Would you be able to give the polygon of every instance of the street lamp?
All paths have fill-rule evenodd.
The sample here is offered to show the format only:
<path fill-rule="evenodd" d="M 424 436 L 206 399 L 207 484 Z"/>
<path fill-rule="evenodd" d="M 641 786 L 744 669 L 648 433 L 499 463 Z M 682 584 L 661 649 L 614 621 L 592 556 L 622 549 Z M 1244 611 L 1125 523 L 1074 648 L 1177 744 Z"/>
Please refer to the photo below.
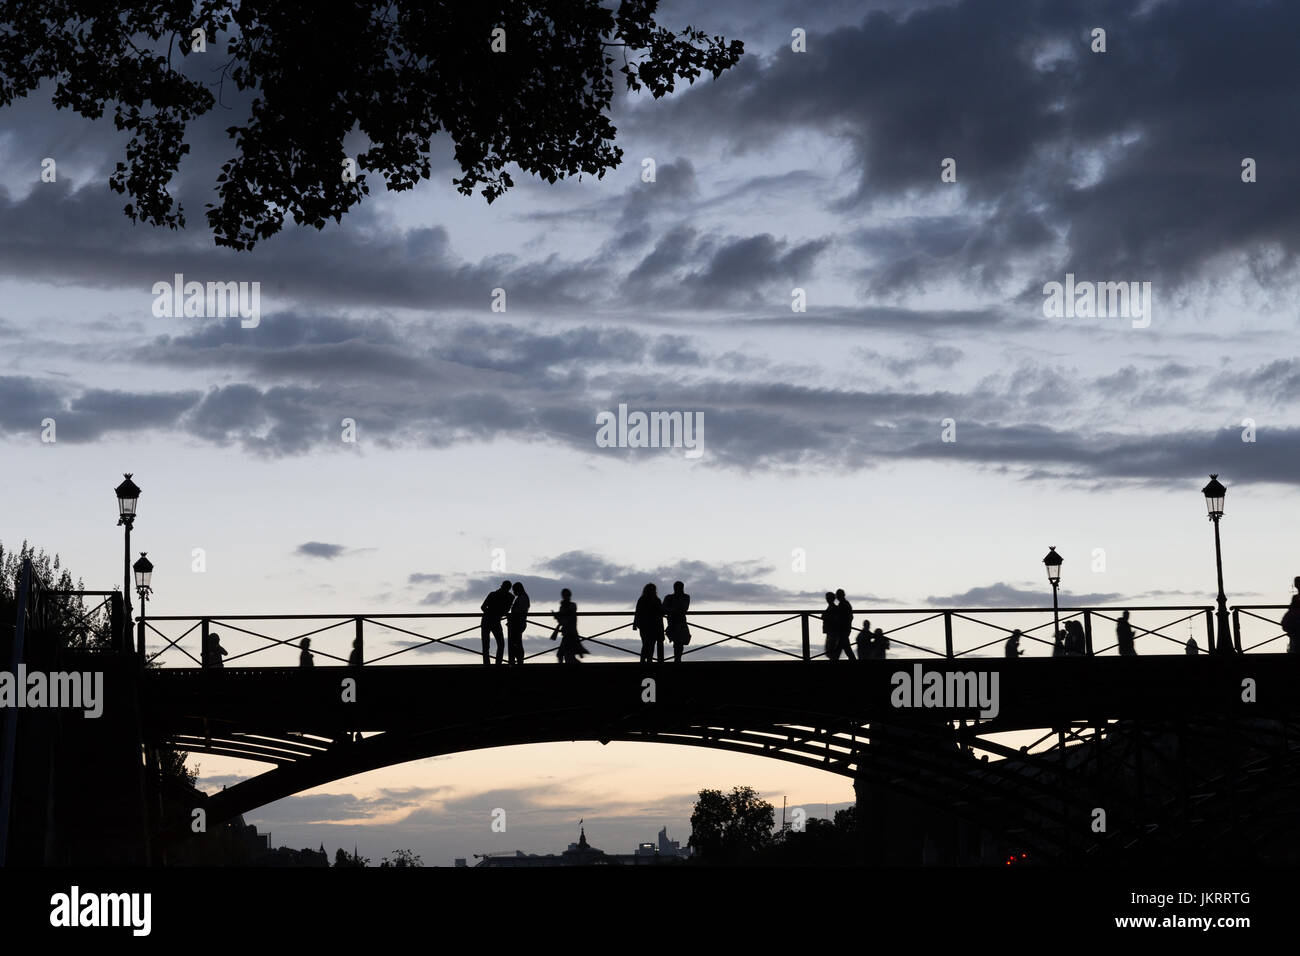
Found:
<path fill-rule="evenodd" d="M 1043 560 L 1046 570 L 1048 579 L 1053 589 L 1054 632 L 1053 638 L 1055 644 L 1060 633 L 1058 598 L 1058 590 L 1063 559 L 1055 550 L 1054 546 L 1050 546 L 1048 553 Z"/>
<path fill-rule="evenodd" d="M 151 595 L 152 591 L 150 584 L 153 567 L 152 563 L 148 560 L 146 552 L 141 552 L 140 558 L 133 565 L 136 588 L 141 604 L 141 622 L 145 617 L 146 598 Z"/>
<path fill-rule="evenodd" d="M 123 648 L 129 648 L 131 644 L 131 626 L 132 608 L 130 600 L 131 586 L 130 536 L 141 490 L 131 479 L 131 473 L 125 473 L 123 482 L 115 489 L 119 510 L 119 525 L 125 527 L 124 576 L 123 598 L 125 607 L 125 633 L 123 637 Z"/>
<path fill-rule="evenodd" d="M 1229 619 L 1224 588 L 1219 523 L 1224 511 L 1224 501 L 1227 489 L 1218 479 L 1217 474 L 1210 474 L 1210 481 L 1202 490 L 1205 497 L 1208 515 L 1214 526 L 1218 586 L 1217 605 L 1217 629 L 1218 635 L 1216 651 L 1221 654 L 1231 654 L 1233 650 L 1231 640 Z"/>

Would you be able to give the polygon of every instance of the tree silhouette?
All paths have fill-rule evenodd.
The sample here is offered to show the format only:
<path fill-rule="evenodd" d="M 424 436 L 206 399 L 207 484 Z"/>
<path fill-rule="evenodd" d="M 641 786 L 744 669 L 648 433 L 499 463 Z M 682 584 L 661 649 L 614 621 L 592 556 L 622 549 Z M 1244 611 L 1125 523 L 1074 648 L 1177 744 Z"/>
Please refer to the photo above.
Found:
<path fill-rule="evenodd" d="M 383 857 L 380 866 L 385 867 L 419 867 L 423 865 L 420 855 L 409 849 L 394 850 L 391 862 L 388 856 Z"/>
<path fill-rule="evenodd" d="M 364 858 L 357 854 L 350 854 L 342 848 L 339 848 L 336 853 L 334 867 L 365 867 L 370 863 L 369 858 Z"/>
<path fill-rule="evenodd" d="M 74 580 L 70 572 L 62 566 L 59 557 L 34 548 L 24 540 L 18 550 L 6 549 L 0 541 L 0 639 L 0 645 L 7 653 L 15 625 L 17 588 L 23 560 L 30 559 L 36 576 L 46 589 L 64 592 L 85 590 L 81 579 Z M 50 595 L 49 611 L 51 627 L 63 634 L 68 645 L 92 652 L 103 652 L 112 649 L 115 636 L 107 613 L 88 614 L 84 599 L 73 594 Z"/>
<path fill-rule="evenodd" d="M 208 204 L 206 216 L 217 244 L 243 250 L 280 230 L 286 217 L 317 228 L 340 217 L 370 191 L 364 174 L 345 175 L 345 162 L 381 174 L 390 189 L 403 190 L 430 176 L 430 139 L 440 131 L 450 135 L 463 176 L 452 181 L 465 196 L 478 189 L 489 203 L 514 184 L 505 167 L 509 162 L 550 182 L 583 172 L 601 177 L 622 160 L 607 113 L 615 90 L 614 64 L 630 91 L 648 90 L 656 99 L 708 70 L 715 78 L 738 61 L 744 45 L 688 27 L 674 33 L 654 20 L 658 0 L 624 0 L 614 12 L 594 0 L 478 0 L 468 3 L 398 0 L 382 4 L 352 0 L 199 0 L 192 4 L 157 0 L 0 0 L 0 107 L 26 95 L 47 79 L 54 82 L 53 104 L 97 120 L 110 108 L 117 129 L 131 133 L 124 163 L 118 163 L 108 184 L 130 199 L 123 210 L 131 220 L 179 228 L 186 219 L 168 189 L 189 146 L 184 141 L 188 123 L 224 103 L 225 83 L 254 93 L 248 117 L 225 130 L 237 147 L 217 178 L 218 202 Z M 357 130 L 368 144 L 353 157 L 345 156 L 343 139 Z"/>
<path fill-rule="evenodd" d="M 77 592 L 85 589 L 84 580 L 74 577 L 61 563 L 60 557 L 35 548 L 24 540 L 18 550 L 8 549 L 0 541 L 0 666 L 8 666 L 14 636 L 19 575 L 24 559 L 31 559 L 34 574 L 48 591 Z M 86 599 L 75 594 L 49 595 L 49 624 L 61 636 L 65 646 L 94 655 L 113 653 L 116 641 L 113 624 L 108 613 L 87 614 Z M 160 784 L 174 792 L 189 792 L 197 781 L 198 766 L 192 769 L 186 766 L 187 752 L 159 745 L 156 749 Z M 150 661 L 146 667 L 161 666 Z"/>
<path fill-rule="evenodd" d="M 770 845 L 773 839 L 774 809 L 770 803 L 760 799 L 753 787 L 736 786 L 729 795 L 710 789 L 700 790 L 690 821 L 692 828 L 689 844 L 705 863 L 736 863 L 751 857 Z"/>

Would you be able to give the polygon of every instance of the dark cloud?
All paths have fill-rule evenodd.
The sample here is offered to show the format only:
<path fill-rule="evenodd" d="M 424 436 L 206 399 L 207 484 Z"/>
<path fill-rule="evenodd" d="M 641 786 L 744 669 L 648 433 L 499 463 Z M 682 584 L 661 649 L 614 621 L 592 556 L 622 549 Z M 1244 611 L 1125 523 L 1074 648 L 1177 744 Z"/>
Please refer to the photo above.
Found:
<path fill-rule="evenodd" d="M 839 139 L 853 149 L 855 180 L 845 195 L 846 211 L 961 192 L 963 211 L 944 217 L 890 223 L 889 231 L 863 230 L 858 241 L 873 260 L 868 286 L 886 292 L 958 275 L 984 284 L 1008 280 L 1014 264 L 1027 259 L 1052 272 L 1030 282 L 1025 296 L 1041 299 L 1041 287 L 1064 262 L 1090 278 L 1149 280 L 1174 286 L 1247 249 L 1281 254 L 1280 264 L 1256 276 L 1264 282 L 1292 275 L 1300 242 L 1300 199 L 1289 186 L 1299 172 L 1300 132 L 1276 118 L 1288 114 L 1300 90 L 1300 68 L 1286 45 L 1300 24 L 1300 9 L 1283 1 L 1252 4 L 1249 18 L 1234 8 L 1194 1 L 1159 3 L 966 0 L 921 10 L 871 13 L 855 25 L 829 27 L 810 36 L 808 54 L 790 54 L 787 39 L 765 56 L 749 56 L 717 82 L 697 85 L 666 105 L 637 116 L 668 137 L 718 139 L 744 151 L 810 130 Z M 1108 29 L 1108 52 L 1092 54 L 1090 30 L 1097 24 Z M 1255 158 L 1261 172 L 1257 183 L 1241 182 L 1241 159 Z M 940 160 L 957 159 L 957 185 L 939 182 Z"/>
<path fill-rule="evenodd" d="M 925 603 L 938 606 L 975 608 L 986 607 L 1007 607 L 1040 608 L 1045 607 L 1045 588 L 1018 587 L 1001 581 L 990 585 L 977 586 L 960 593 L 928 597 Z M 1085 605 L 1089 606 L 1113 604 L 1122 600 L 1126 596 L 1118 593 L 1084 593 L 1076 594 L 1062 588 L 1059 601 L 1066 606 Z"/>
<path fill-rule="evenodd" d="M 695 606 L 702 604 L 784 606 L 795 605 L 820 606 L 823 591 L 792 591 L 762 583 L 776 568 L 760 559 L 712 564 L 696 560 L 683 560 L 675 564 L 644 568 L 621 564 L 591 552 L 574 550 L 537 562 L 535 571 L 510 577 L 524 583 L 538 611 L 540 602 L 548 601 L 566 587 L 574 591 L 575 601 L 604 605 L 634 605 L 645 583 L 656 582 L 661 597 L 671 591 L 674 580 L 683 580 Z M 499 587 L 502 577 L 468 577 L 462 585 L 427 596 L 424 604 L 448 604 L 479 601 L 489 592 Z M 425 575 L 411 575 L 422 580 Z"/>
<path fill-rule="evenodd" d="M 297 546 L 296 553 L 300 555 L 331 560 L 343 555 L 348 549 L 342 545 L 312 541 Z"/>
<path fill-rule="evenodd" d="M 702 235 L 689 226 L 678 226 L 667 232 L 628 274 L 628 293 L 638 297 L 652 294 L 660 304 L 699 308 L 770 306 L 782 300 L 788 313 L 792 288 L 807 285 L 813 278 L 813 268 L 832 242 L 825 238 L 796 243 L 767 233 L 743 237 Z"/>

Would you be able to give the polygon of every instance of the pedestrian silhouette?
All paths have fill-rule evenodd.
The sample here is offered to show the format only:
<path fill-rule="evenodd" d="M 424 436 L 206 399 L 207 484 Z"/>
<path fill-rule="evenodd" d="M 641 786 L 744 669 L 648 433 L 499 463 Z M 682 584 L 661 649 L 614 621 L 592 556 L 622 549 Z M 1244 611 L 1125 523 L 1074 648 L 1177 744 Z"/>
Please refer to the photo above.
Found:
<path fill-rule="evenodd" d="M 353 667 L 361 667 L 363 662 L 362 658 L 363 654 L 362 638 L 358 636 L 353 639 L 351 652 L 349 658 L 349 665 Z"/>
<path fill-rule="evenodd" d="M 1077 621 L 1068 621 L 1065 626 L 1066 632 L 1066 653 L 1074 656 L 1082 656 L 1086 654 L 1086 640 L 1082 625 Z"/>
<path fill-rule="evenodd" d="M 1288 637 L 1288 643 L 1287 654 L 1293 654 L 1300 653 L 1300 594 L 1296 594 L 1292 599 L 1290 606 L 1283 616 L 1281 622 L 1281 627 Z"/>
<path fill-rule="evenodd" d="M 507 621 L 508 641 L 508 665 L 520 665 L 524 664 L 523 633 L 527 625 L 527 617 L 530 607 L 530 600 L 521 581 L 516 581 L 511 588 L 514 596 L 509 609 Z"/>
<path fill-rule="evenodd" d="M 1065 641 L 1065 632 L 1062 630 L 1057 630 L 1054 635 L 1054 640 L 1052 654 L 1054 658 L 1066 656 L 1067 652 Z"/>
<path fill-rule="evenodd" d="M 890 646 L 890 641 L 881 628 L 877 628 L 874 632 L 871 644 L 871 654 L 874 659 L 885 660 Z"/>
<path fill-rule="evenodd" d="M 663 603 L 658 596 L 655 583 L 647 583 L 636 605 L 632 628 L 640 633 L 642 643 L 640 663 L 653 663 L 657 649 L 658 659 L 661 663 L 664 656 L 664 612 Z"/>
<path fill-rule="evenodd" d="M 684 647 L 690 643 L 691 636 L 687 620 L 687 613 L 690 603 L 690 595 L 684 592 L 684 582 L 676 581 L 673 586 L 673 592 L 665 597 L 662 602 L 663 611 L 667 619 L 667 625 L 665 629 L 665 638 L 673 643 L 674 655 L 674 662 L 680 663 Z"/>
<path fill-rule="evenodd" d="M 1189 638 L 1185 646 L 1185 651 L 1187 655 L 1194 655 L 1198 654 L 1198 645 L 1194 638 Z"/>
<path fill-rule="evenodd" d="M 507 614 L 512 602 L 511 582 L 507 580 L 502 582 L 501 587 L 488 595 L 481 604 L 482 617 L 480 626 L 482 642 L 482 653 L 484 666 L 490 664 L 490 637 L 496 637 L 496 662 L 499 666 L 503 662 L 505 641 L 500 620 Z"/>
<path fill-rule="evenodd" d="M 825 596 L 827 604 L 822 613 L 822 624 L 824 652 L 827 659 L 831 659 L 836 647 L 836 619 L 837 611 L 834 592 L 826 591 Z"/>
<path fill-rule="evenodd" d="M 1019 629 L 1015 629 L 1011 634 L 1005 643 L 1005 657 L 1014 659 L 1019 656 L 1023 656 L 1024 651 L 1019 647 L 1019 643 L 1022 633 Z"/>
<path fill-rule="evenodd" d="M 585 655 L 587 651 L 581 644 L 581 639 L 577 630 L 577 606 L 571 599 L 571 591 L 566 588 L 561 591 L 561 603 L 559 609 L 551 615 L 558 621 L 552 636 L 553 641 L 558 635 L 561 640 L 556 656 L 561 663 L 579 664 L 578 658 Z"/>
<path fill-rule="evenodd" d="M 843 589 L 839 589 L 834 593 L 837 600 L 836 612 L 834 618 L 834 652 L 831 659 L 837 661 L 841 652 L 845 654 L 847 660 L 855 659 L 850 643 L 849 635 L 852 631 L 852 621 L 854 613 L 852 606 L 846 597 Z"/>
<path fill-rule="evenodd" d="M 314 666 L 313 656 L 310 650 L 311 642 L 310 638 L 303 638 L 300 644 L 300 662 L 299 666 L 302 668 L 309 668 Z"/>
<path fill-rule="evenodd" d="M 209 668 L 222 668 L 224 664 L 222 658 L 229 653 L 220 645 L 218 633 L 211 633 L 207 639 L 207 644 L 202 653 L 202 666 Z"/>
<path fill-rule="evenodd" d="M 864 619 L 856 640 L 858 657 L 860 661 L 869 659 L 871 637 L 870 626 L 870 622 Z"/>
<path fill-rule="evenodd" d="M 1129 620 L 1130 612 L 1125 610 L 1117 623 L 1116 628 L 1118 651 L 1121 656 L 1136 656 L 1134 644 L 1134 632 Z"/>

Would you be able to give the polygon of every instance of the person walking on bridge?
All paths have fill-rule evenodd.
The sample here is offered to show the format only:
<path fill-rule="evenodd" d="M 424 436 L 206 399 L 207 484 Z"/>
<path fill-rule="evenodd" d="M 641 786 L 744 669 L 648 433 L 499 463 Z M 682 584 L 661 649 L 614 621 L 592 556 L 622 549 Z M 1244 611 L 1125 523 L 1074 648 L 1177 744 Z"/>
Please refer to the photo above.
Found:
<path fill-rule="evenodd" d="M 1130 612 L 1125 609 L 1116 625 L 1116 631 L 1119 656 L 1136 656 L 1134 644 L 1134 632 L 1129 620 Z"/>
<path fill-rule="evenodd" d="M 501 621 L 506 615 L 512 603 L 511 584 L 510 580 L 505 580 L 499 589 L 490 593 L 481 604 L 482 617 L 480 626 L 481 630 L 483 665 L 491 664 L 490 653 L 490 638 L 494 636 L 496 641 L 496 662 L 499 666 L 503 662 L 505 640 L 503 635 Z"/>
<path fill-rule="evenodd" d="M 640 633 L 642 643 L 640 663 L 654 663 L 656 651 L 659 663 L 663 661 L 664 653 L 664 607 L 654 583 L 647 583 L 636 605 L 632 627 Z"/>
<path fill-rule="evenodd" d="M 579 664 L 578 658 L 586 654 L 586 649 L 582 647 L 577 628 L 577 606 L 571 599 L 572 595 L 570 590 L 566 588 L 561 591 L 561 603 L 558 610 L 552 615 L 558 623 L 551 637 L 554 641 L 558 635 L 561 639 L 556 656 L 561 664 Z"/>
<path fill-rule="evenodd" d="M 836 621 L 837 609 L 835 605 L 835 596 L 834 592 L 829 591 L 824 594 L 827 604 L 821 615 L 824 640 L 824 653 L 827 659 L 831 659 L 835 646 Z"/>
<path fill-rule="evenodd" d="M 508 641 L 508 665 L 520 665 L 524 664 L 523 633 L 526 628 L 530 601 L 521 581 L 516 581 L 512 587 L 514 597 L 509 609 L 507 621 Z"/>
<path fill-rule="evenodd" d="M 674 649 L 674 662 L 680 664 L 684 647 L 690 643 L 691 636 L 687 622 L 687 614 L 690 603 L 690 595 L 685 593 L 683 581 L 675 581 L 673 587 L 673 592 L 664 598 L 662 604 L 663 612 L 667 618 L 666 638 L 672 642 Z"/>
<path fill-rule="evenodd" d="M 314 666 L 313 654 L 310 650 L 311 642 L 310 638 L 303 638 L 300 644 L 300 668 L 310 668 Z"/>
<path fill-rule="evenodd" d="M 1020 639 L 1022 635 L 1022 631 L 1016 628 L 1011 634 L 1005 644 L 1005 657 L 1011 659 L 1023 656 L 1024 652 L 1019 646 Z"/>
<path fill-rule="evenodd" d="M 838 589 L 835 593 L 837 602 L 833 633 L 834 646 L 831 660 L 838 660 L 841 652 L 845 655 L 847 660 L 856 660 L 851 646 L 850 637 L 854 612 L 852 606 L 847 599 L 843 589 Z"/>

